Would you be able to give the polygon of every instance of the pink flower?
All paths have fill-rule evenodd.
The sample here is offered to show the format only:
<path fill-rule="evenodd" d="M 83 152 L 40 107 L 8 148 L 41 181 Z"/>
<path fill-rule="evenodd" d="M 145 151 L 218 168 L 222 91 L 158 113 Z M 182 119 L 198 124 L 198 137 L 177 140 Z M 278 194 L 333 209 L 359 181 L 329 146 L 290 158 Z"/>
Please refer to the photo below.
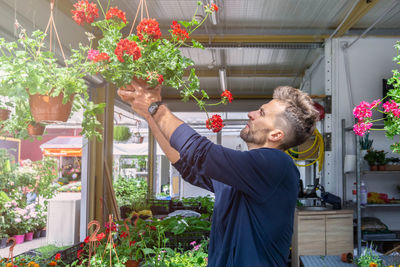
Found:
<path fill-rule="evenodd" d="M 201 244 L 197 245 L 192 249 L 195 251 L 199 250 L 201 246 Z"/>
<path fill-rule="evenodd" d="M 94 60 L 100 53 L 99 51 L 94 49 L 90 49 L 88 52 L 88 57 L 86 57 L 90 60 Z"/>
<path fill-rule="evenodd" d="M 378 100 L 374 100 L 370 105 L 371 109 L 377 107 L 379 104 L 381 100 L 382 99 L 376 99 Z"/>
<path fill-rule="evenodd" d="M 353 130 L 356 135 L 362 136 L 372 127 L 372 123 L 366 123 L 361 121 L 353 126 Z"/>
<path fill-rule="evenodd" d="M 190 244 L 190 245 L 195 246 L 196 245 L 196 241 L 192 241 Z"/>
<path fill-rule="evenodd" d="M 398 104 L 393 100 L 391 100 L 386 102 L 382 105 L 384 109 L 384 112 L 390 112 L 394 110 L 398 109 Z"/>
<path fill-rule="evenodd" d="M 357 119 L 362 120 L 367 117 L 370 118 L 372 115 L 371 106 L 372 105 L 365 101 L 361 101 L 360 104 L 353 109 L 353 114 Z"/>

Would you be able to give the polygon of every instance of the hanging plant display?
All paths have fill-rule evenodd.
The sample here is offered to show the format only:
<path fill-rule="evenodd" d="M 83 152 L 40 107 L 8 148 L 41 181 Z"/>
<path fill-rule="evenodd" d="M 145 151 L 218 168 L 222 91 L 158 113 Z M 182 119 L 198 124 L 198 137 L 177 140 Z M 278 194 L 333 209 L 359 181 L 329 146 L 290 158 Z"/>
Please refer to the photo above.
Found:
<path fill-rule="evenodd" d="M 128 36 L 124 36 L 121 31 L 129 24 L 124 12 L 116 7 L 110 7 L 110 0 L 105 10 L 99 0 L 95 3 L 82 0 L 76 2 L 72 11 L 74 20 L 80 25 L 88 23 L 100 29 L 102 38 L 99 39 L 97 49 L 92 49 L 92 41 L 95 37 L 90 37 L 90 47 L 76 51 L 75 58 L 87 57 L 90 62 L 85 69 L 92 74 L 100 73 L 106 80 L 123 89 L 133 81 L 152 87 L 168 86 L 179 90 L 184 102 L 191 98 L 196 101 L 200 109 L 206 111 L 207 117 L 207 128 L 216 132 L 220 131 L 223 126 L 222 120 L 216 120 L 215 115 L 210 118 L 206 110 L 206 106 L 211 105 L 225 104 L 232 101 L 232 94 L 226 89 L 221 95 L 221 100 L 217 103 L 205 103 L 209 97 L 205 90 L 200 89 L 200 82 L 194 68 L 190 69 L 188 78 L 184 80 L 185 70 L 194 65 L 193 61 L 181 54 L 180 47 L 204 48 L 200 43 L 190 38 L 191 34 L 203 24 L 210 14 L 219 10 L 215 4 L 205 5 L 199 1 L 194 15 L 190 21 L 173 21 L 170 27 L 168 39 L 164 39 L 157 21 L 149 17 L 146 1 L 142 0 L 140 2 Z M 200 9 L 204 9 L 205 15 L 201 22 L 195 19 Z M 141 19 L 136 28 L 136 35 L 133 31 L 140 11 Z M 103 16 L 103 19 L 95 21 L 99 16 L 99 8 Z M 88 52 L 85 54 L 78 54 L 82 52 Z M 143 17 L 144 12 L 148 17 Z"/>

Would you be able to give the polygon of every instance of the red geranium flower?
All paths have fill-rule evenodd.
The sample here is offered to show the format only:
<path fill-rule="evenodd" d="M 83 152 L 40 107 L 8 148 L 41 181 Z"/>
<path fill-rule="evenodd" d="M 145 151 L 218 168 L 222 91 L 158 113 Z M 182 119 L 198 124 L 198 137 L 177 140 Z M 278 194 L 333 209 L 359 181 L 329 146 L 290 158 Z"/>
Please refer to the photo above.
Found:
<path fill-rule="evenodd" d="M 143 19 L 139 24 L 137 27 L 137 35 L 142 42 L 142 40 L 149 41 L 153 41 L 161 38 L 161 32 L 159 27 L 159 23 L 154 19 Z"/>
<path fill-rule="evenodd" d="M 122 232 L 120 236 L 121 238 L 125 238 L 129 236 L 128 235 L 126 232 Z"/>
<path fill-rule="evenodd" d="M 81 249 L 77 251 L 77 258 L 79 259 L 80 258 L 82 253 L 83 253 L 83 249 Z"/>
<path fill-rule="evenodd" d="M 221 97 L 226 97 L 228 99 L 229 103 L 231 103 L 233 99 L 232 94 L 229 90 L 225 90 L 221 95 Z"/>
<path fill-rule="evenodd" d="M 120 62 L 125 62 L 124 57 L 123 59 L 124 54 L 132 55 L 133 56 L 133 60 L 137 60 L 138 59 L 141 57 L 141 53 L 140 48 L 137 44 L 136 42 L 128 40 L 129 39 L 121 39 L 118 43 L 116 48 L 115 51 L 114 51 L 117 57 Z"/>
<path fill-rule="evenodd" d="M 213 11 L 218 12 L 218 8 L 219 10 L 218 6 L 213 3 L 211 5 L 211 11 Z"/>
<path fill-rule="evenodd" d="M 58 252 L 55 256 L 55 260 L 57 261 L 61 259 L 61 254 L 59 253 Z"/>
<path fill-rule="evenodd" d="M 103 52 L 104 53 L 101 53 L 93 58 L 93 61 L 96 62 L 105 61 L 109 61 L 110 57 L 108 54 Z"/>
<path fill-rule="evenodd" d="M 87 236 L 84 240 L 85 243 L 88 243 L 89 241 L 90 236 Z"/>
<path fill-rule="evenodd" d="M 94 3 L 89 3 L 88 0 L 81 0 L 73 5 L 73 7 L 77 10 L 71 10 L 72 15 L 73 13 L 73 17 L 74 21 L 80 25 L 84 22 L 91 23 L 95 20 L 94 19 L 99 17 L 97 5 Z"/>
<path fill-rule="evenodd" d="M 96 237 L 99 242 L 103 239 L 104 239 L 106 235 L 105 235 L 104 231 L 103 233 L 98 234 Z"/>
<path fill-rule="evenodd" d="M 129 246 L 132 246 L 137 242 L 134 240 L 129 242 Z"/>
<path fill-rule="evenodd" d="M 189 38 L 189 36 L 186 30 L 182 29 L 180 24 L 179 24 L 175 21 L 174 20 L 172 25 L 171 26 L 172 30 L 172 35 L 176 36 L 177 38 L 177 40 L 181 40 L 184 41 Z"/>
<path fill-rule="evenodd" d="M 159 84 L 162 84 L 164 80 L 163 77 L 163 75 L 159 74 L 158 76 L 158 80 Z"/>
<path fill-rule="evenodd" d="M 213 115 L 211 118 L 206 121 L 206 127 L 216 133 L 217 132 L 221 131 L 224 126 L 223 121 L 220 115 Z"/>
<path fill-rule="evenodd" d="M 115 232 L 116 230 L 116 225 L 113 221 L 111 224 L 111 228 L 110 225 L 110 224 L 111 223 L 107 222 L 105 224 L 106 229 L 106 233 L 109 233 L 111 229 L 112 232 Z"/>
<path fill-rule="evenodd" d="M 122 20 L 125 24 L 127 22 L 125 14 L 126 13 L 120 10 L 116 7 L 111 7 L 108 11 L 106 15 L 106 19 L 109 20 L 113 18 L 118 18 Z"/>

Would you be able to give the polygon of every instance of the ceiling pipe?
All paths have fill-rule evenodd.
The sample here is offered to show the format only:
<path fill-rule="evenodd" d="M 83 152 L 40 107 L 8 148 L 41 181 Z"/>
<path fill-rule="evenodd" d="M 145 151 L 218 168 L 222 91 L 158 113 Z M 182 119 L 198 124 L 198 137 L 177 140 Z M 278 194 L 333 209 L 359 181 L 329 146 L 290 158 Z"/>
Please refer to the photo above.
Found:
<path fill-rule="evenodd" d="M 219 70 L 220 86 L 221 91 L 224 92 L 226 89 L 227 91 L 227 86 L 226 69 L 224 68 L 220 69 Z"/>
<path fill-rule="evenodd" d="M 360 1 L 363 1 L 361 0 L 356 0 L 353 4 L 353 5 L 346 15 L 342 21 L 332 34 L 330 35 L 328 39 L 332 39 L 334 37 L 341 27 L 345 22 L 356 6 Z"/>
<path fill-rule="evenodd" d="M 344 49 L 348 49 L 349 48 L 356 42 L 361 38 L 363 38 L 376 24 L 380 22 L 380 20 L 386 16 L 389 12 L 393 10 L 393 8 L 397 6 L 400 2 L 399 1 L 395 1 L 381 16 L 379 16 L 377 20 L 369 27 L 360 35 L 354 40 L 349 44 L 345 43 L 343 47 Z"/>

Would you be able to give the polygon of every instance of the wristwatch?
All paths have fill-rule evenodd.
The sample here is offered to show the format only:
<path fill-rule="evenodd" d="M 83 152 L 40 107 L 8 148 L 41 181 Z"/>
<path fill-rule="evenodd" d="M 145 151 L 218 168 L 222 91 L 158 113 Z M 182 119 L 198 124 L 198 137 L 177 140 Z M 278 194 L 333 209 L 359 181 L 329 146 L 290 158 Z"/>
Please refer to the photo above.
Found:
<path fill-rule="evenodd" d="M 159 107 L 159 106 L 163 104 L 162 101 L 159 101 L 151 103 L 149 107 L 148 106 L 148 111 L 152 117 L 155 113 L 156 113 Z"/>

